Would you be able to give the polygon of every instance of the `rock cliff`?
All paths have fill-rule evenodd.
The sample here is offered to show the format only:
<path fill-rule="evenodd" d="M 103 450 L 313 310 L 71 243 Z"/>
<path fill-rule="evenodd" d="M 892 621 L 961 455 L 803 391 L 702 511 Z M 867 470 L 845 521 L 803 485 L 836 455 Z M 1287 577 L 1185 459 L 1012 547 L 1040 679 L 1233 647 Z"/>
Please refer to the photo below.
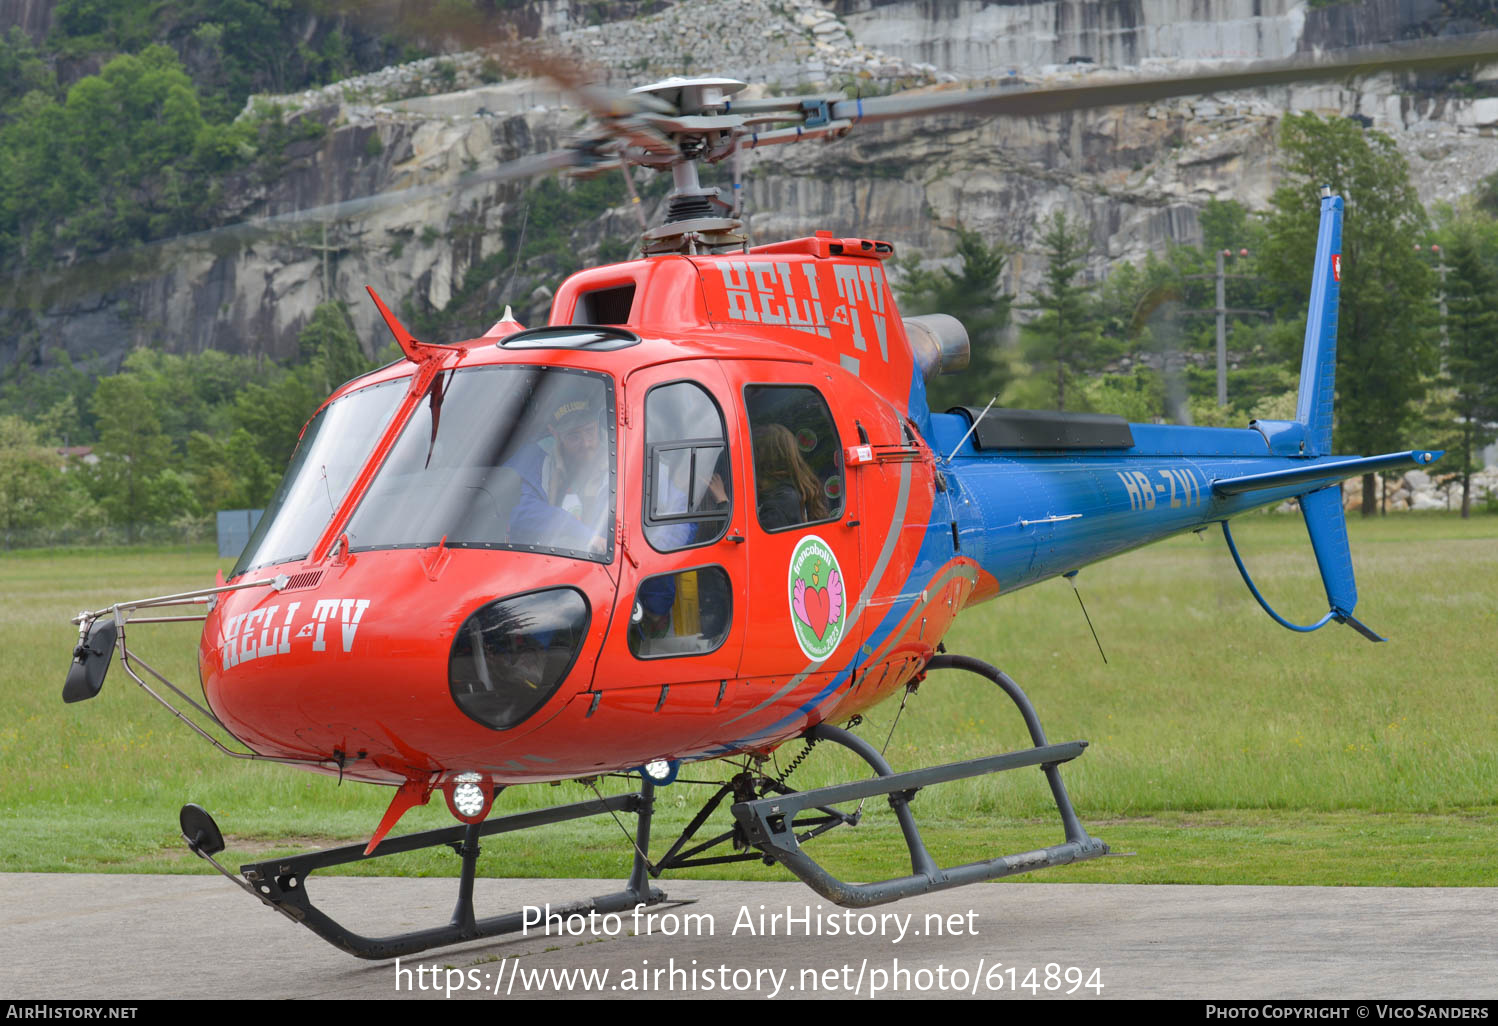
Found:
<path fill-rule="evenodd" d="M 1091 274 L 1174 243 L 1199 241 L 1198 209 L 1214 196 L 1261 208 L 1275 185 L 1274 134 L 1283 111 L 1303 109 L 1362 116 L 1400 141 L 1424 200 L 1453 199 L 1498 167 L 1498 100 L 1401 93 L 1388 78 L 1346 87 L 1295 88 L 1039 118 L 984 122 L 960 117 L 858 129 L 845 141 L 764 150 L 748 159 L 751 228 L 759 241 L 828 229 L 886 238 L 933 261 L 951 254 L 948 226 L 963 225 L 1015 247 L 1007 290 L 1025 294 L 1041 272 L 1036 225 L 1060 208 L 1091 223 L 1095 248 Z M 284 176 L 271 183 L 242 182 L 226 218 L 288 211 L 412 185 L 452 185 L 448 193 L 221 253 L 175 256 L 161 273 L 15 317 L 0 338 L 0 364 L 62 350 L 104 371 L 133 346 L 150 341 L 183 351 L 213 347 L 286 357 L 316 304 L 329 297 L 346 300 L 371 351 L 386 340 L 362 287 L 371 284 L 396 306 L 440 311 L 470 268 L 502 247 L 498 227 L 521 216 L 522 184 L 461 186 L 463 173 L 563 143 L 582 115 L 547 85 L 524 81 L 484 83 L 484 56 L 467 54 L 421 62 L 274 101 L 327 124 L 323 136 L 288 150 Z M 1376 0 L 1313 10 L 1287 0 L 841 0 L 831 9 L 810 0 L 685 0 L 621 22 L 583 23 L 598 7 L 537 6 L 535 21 L 622 86 L 676 73 L 725 73 L 784 91 L 822 83 L 866 91 L 1013 75 L 1037 82 L 1090 74 L 1100 67 L 1169 70 L 1229 58 L 1269 57 L 1450 28 L 1434 0 Z M 544 318 L 545 268 L 520 267 L 510 296 L 497 279 L 464 328 L 477 334 L 510 302 L 531 322 Z M 621 207 L 573 235 L 578 250 L 592 256 L 605 231 L 628 238 L 633 223 Z"/>

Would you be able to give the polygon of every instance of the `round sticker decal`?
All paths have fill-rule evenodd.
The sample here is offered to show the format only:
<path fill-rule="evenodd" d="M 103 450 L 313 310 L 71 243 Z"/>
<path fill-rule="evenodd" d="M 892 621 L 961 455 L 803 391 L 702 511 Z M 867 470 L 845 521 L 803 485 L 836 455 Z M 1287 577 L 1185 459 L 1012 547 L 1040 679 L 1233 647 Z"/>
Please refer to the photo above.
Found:
<path fill-rule="evenodd" d="M 815 431 L 810 428 L 802 428 L 796 432 L 796 440 L 799 451 L 804 454 L 809 453 L 815 449 L 818 443 L 818 437 Z"/>
<path fill-rule="evenodd" d="M 788 585 L 792 627 L 799 645 L 808 658 L 819 661 L 825 660 L 835 651 L 843 635 L 847 609 L 844 582 L 836 558 L 827 544 L 816 535 L 809 535 L 798 542 L 792 553 L 789 566 Z"/>

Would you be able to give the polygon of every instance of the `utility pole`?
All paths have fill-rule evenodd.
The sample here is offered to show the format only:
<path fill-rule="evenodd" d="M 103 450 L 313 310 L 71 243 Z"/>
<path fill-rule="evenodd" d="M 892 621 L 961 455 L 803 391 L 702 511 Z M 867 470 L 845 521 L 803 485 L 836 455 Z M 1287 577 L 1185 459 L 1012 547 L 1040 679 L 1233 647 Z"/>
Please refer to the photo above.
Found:
<path fill-rule="evenodd" d="M 1238 274 L 1228 275 L 1225 271 L 1225 259 L 1233 256 L 1248 257 L 1249 251 L 1244 247 L 1235 253 L 1230 249 L 1218 250 L 1215 255 L 1216 267 L 1214 275 L 1187 275 L 1187 279 L 1215 278 L 1215 306 L 1210 310 L 1191 310 L 1183 312 L 1190 314 L 1215 313 L 1216 320 L 1217 405 L 1226 408 L 1227 400 L 1226 318 L 1228 314 L 1268 316 L 1266 312 L 1258 310 L 1225 307 L 1225 279 L 1230 278 L 1246 278 L 1252 276 Z"/>
<path fill-rule="evenodd" d="M 1225 328 L 1226 320 L 1225 295 L 1225 269 L 1224 258 L 1228 251 L 1220 249 L 1216 254 L 1215 301 L 1216 309 L 1216 352 L 1217 374 L 1217 403 L 1220 408 L 1227 405 Z"/>
<path fill-rule="evenodd" d="M 332 296 L 332 284 L 329 263 L 330 254 L 337 254 L 349 248 L 348 244 L 328 243 L 328 223 L 325 219 L 321 224 L 321 244 L 309 244 L 308 249 L 321 253 L 322 273 L 322 302 L 327 302 Z"/>
<path fill-rule="evenodd" d="M 1450 269 L 1444 262 L 1443 254 L 1439 245 L 1434 243 L 1429 246 L 1429 251 L 1435 255 L 1436 265 L 1435 269 L 1440 277 L 1440 288 L 1437 299 L 1440 318 L 1440 326 L 1442 342 L 1442 358 L 1444 364 L 1444 355 L 1449 341 L 1447 323 L 1448 314 L 1446 284 L 1446 275 Z M 1424 251 L 1424 247 L 1417 243 L 1414 248 L 1417 253 Z"/>

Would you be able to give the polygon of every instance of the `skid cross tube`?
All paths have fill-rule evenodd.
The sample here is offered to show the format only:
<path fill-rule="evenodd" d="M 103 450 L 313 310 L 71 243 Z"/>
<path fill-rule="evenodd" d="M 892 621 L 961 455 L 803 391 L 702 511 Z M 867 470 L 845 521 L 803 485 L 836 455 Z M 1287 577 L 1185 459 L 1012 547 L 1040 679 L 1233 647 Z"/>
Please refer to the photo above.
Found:
<path fill-rule="evenodd" d="M 844 907 L 869 907 L 916 895 L 1105 855 L 1109 849 L 1105 843 L 1088 835 L 1078 821 L 1058 772 L 1059 764 L 1080 756 L 1087 746 L 1085 740 L 1049 745 L 1032 706 L 1017 685 L 1001 671 L 979 660 L 958 656 L 937 656 L 926 669 L 963 669 L 980 674 L 1002 688 L 1018 706 L 1036 745 L 1030 749 L 895 774 L 877 750 L 865 740 L 827 723 L 808 730 L 805 737 L 836 742 L 860 755 L 876 772 L 876 778 L 735 804 L 731 810 L 749 842 L 787 868 L 816 892 Z M 948 869 L 939 868 L 925 847 L 908 803 L 920 787 L 1038 764 L 1045 772 L 1065 830 L 1066 843 L 1019 854 L 1002 856 Z M 867 884 L 850 884 L 833 876 L 801 849 L 792 824 L 796 814 L 808 808 L 861 799 L 886 794 L 905 838 L 912 862 L 911 875 Z"/>
<path fill-rule="evenodd" d="M 664 872 L 681 868 L 690 868 L 750 861 L 763 861 L 766 857 L 758 851 L 742 852 L 724 856 L 697 857 L 721 844 L 732 843 L 736 849 L 745 847 L 741 830 L 736 827 L 690 847 L 686 847 L 726 797 L 731 794 L 742 794 L 745 787 L 750 788 L 750 801 L 757 786 L 759 795 L 769 790 L 786 796 L 797 793 L 779 781 L 769 778 L 758 778 L 757 785 L 752 779 L 747 785 L 740 783 L 750 776 L 742 773 L 740 777 L 724 785 L 704 805 L 661 859 L 655 862 L 651 870 L 652 876 L 658 877 Z M 803 843 L 839 825 L 857 825 L 860 817 L 821 805 L 817 810 L 823 815 L 798 822 L 793 825 L 805 831 L 798 836 L 798 841 Z"/>
<path fill-rule="evenodd" d="M 642 853 L 648 849 L 655 786 L 645 779 L 640 791 L 487 820 L 483 823 L 432 830 L 385 839 L 372 855 L 365 855 L 363 843 L 241 866 L 241 873 L 261 900 L 292 918 L 338 948 L 364 959 L 387 959 L 438 947 L 520 931 L 525 924 L 523 911 L 479 919 L 473 911 L 473 887 L 481 837 L 602 814 L 631 811 L 637 815 L 636 849 L 629 881 L 621 891 L 550 908 L 551 914 L 563 917 L 627 911 L 639 905 L 653 905 L 665 900 L 667 894 L 648 885 L 648 865 Z M 448 925 L 382 937 L 367 937 L 351 931 L 314 906 L 306 891 L 306 878 L 317 869 L 444 845 L 452 847 L 462 859 L 457 903 Z"/>

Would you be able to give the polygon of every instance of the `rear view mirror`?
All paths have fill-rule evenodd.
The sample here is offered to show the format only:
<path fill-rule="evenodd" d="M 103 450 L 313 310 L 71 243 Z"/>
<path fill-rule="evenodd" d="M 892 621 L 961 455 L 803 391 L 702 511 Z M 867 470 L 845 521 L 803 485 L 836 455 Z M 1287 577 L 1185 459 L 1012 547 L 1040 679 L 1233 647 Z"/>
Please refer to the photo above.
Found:
<path fill-rule="evenodd" d="M 84 641 L 75 648 L 63 691 L 63 699 L 67 704 L 94 698 L 100 691 L 113 655 L 117 636 L 117 626 L 112 619 L 101 619 L 93 622 Z"/>

